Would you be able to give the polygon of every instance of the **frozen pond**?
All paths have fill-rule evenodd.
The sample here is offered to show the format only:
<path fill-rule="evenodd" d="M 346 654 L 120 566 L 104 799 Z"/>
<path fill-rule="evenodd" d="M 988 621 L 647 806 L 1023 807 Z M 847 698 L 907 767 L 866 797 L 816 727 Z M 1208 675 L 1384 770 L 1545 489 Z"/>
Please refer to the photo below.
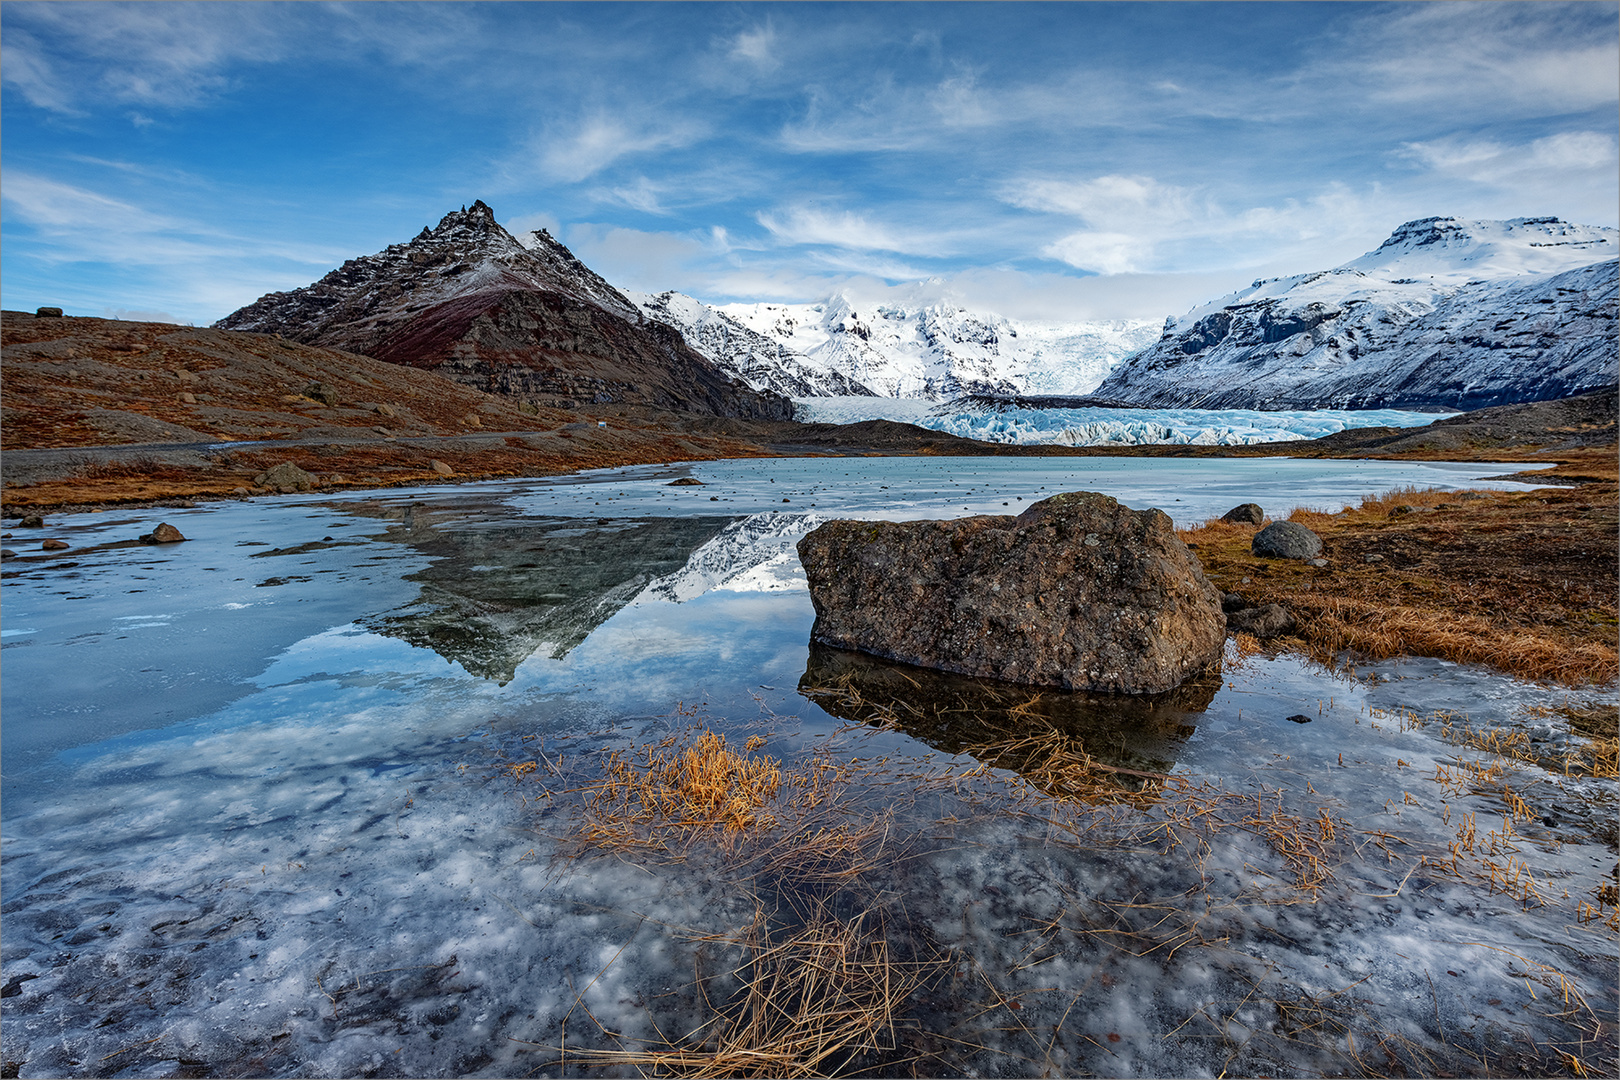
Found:
<path fill-rule="evenodd" d="M 1480 478 L 1494 467 L 1380 462 L 829 458 L 639 467 L 556 479 L 81 515 L 49 522 L 71 549 L 46 557 L 16 529 L 3 578 L 4 848 L 0 967 L 5 1075 L 635 1075 L 671 1044 L 700 1053 L 787 1014 L 869 1019 L 802 1037 L 776 1029 L 771 1075 L 792 1063 L 880 1075 L 1558 1074 L 1612 1071 L 1616 1047 L 1615 788 L 1580 733 L 1613 711 L 1614 691 L 1555 691 L 1436 661 L 1385 663 L 1332 674 L 1291 657 L 1229 657 L 1221 674 L 1148 702 L 1025 692 L 809 647 L 812 611 L 792 544 L 820 519 L 1011 513 L 1056 491 L 1100 490 L 1191 524 L 1252 499 L 1279 518 L 1295 506 L 1329 509 L 1396 486 L 1522 487 Z M 638 764 L 698 747 L 703 729 L 782 781 L 749 830 L 694 830 L 637 802 Z M 156 549 L 133 541 L 164 520 L 191 541 Z M 831 995 L 805 988 L 820 970 L 839 974 Z M 747 984 L 783 1007 L 751 1010 Z"/>

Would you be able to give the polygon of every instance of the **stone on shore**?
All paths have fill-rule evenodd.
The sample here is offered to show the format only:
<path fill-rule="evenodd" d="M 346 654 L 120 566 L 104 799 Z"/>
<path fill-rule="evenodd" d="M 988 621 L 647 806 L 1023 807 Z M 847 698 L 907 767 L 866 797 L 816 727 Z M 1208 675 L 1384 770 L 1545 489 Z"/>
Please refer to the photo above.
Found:
<path fill-rule="evenodd" d="M 1262 557 L 1307 560 L 1315 558 L 1321 553 L 1322 545 L 1320 538 L 1308 528 L 1293 522 L 1279 521 L 1267 526 L 1256 534 L 1251 545 L 1252 554 Z"/>
<path fill-rule="evenodd" d="M 1285 608 L 1278 604 L 1272 603 L 1257 607 L 1246 607 L 1227 612 L 1227 629 L 1233 633 L 1247 633 L 1257 638 L 1269 638 L 1293 634 L 1297 628 L 1296 620 Z"/>
<path fill-rule="evenodd" d="M 1222 522 L 1238 524 L 1263 525 L 1265 518 L 1263 508 L 1253 502 L 1241 504 L 1231 509 L 1220 519 Z"/>
<path fill-rule="evenodd" d="M 163 544 L 181 542 L 187 540 L 177 528 L 167 523 L 160 523 L 151 533 L 142 535 L 138 538 L 140 543 L 151 544 Z"/>
<path fill-rule="evenodd" d="M 1132 511 L 1106 495 L 1079 492 L 1059 495 L 1035 504 L 1017 516 L 979 516 L 951 521 L 879 522 L 831 521 L 810 533 L 797 545 L 817 614 L 812 640 L 912 664 L 1017 683 L 1132 694 L 1165 692 L 1218 661 L 1226 634 L 1220 594 L 1204 577 L 1201 566 L 1160 510 Z"/>
<path fill-rule="evenodd" d="M 257 476 L 254 481 L 255 485 L 284 493 L 309 490 L 315 486 L 315 477 L 291 462 L 285 462 Z"/>

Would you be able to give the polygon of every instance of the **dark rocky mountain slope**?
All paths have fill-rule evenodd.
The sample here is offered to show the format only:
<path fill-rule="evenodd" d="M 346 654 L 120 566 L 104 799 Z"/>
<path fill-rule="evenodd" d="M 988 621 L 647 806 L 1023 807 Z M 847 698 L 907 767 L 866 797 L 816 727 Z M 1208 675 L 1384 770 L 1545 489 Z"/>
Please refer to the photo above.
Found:
<path fill-rule="evenodd" d="M 645 319 L 633 304 L 542 229 L 522 244 L 496 222 L 493 211 L 481 201 L 448 215 L 410 241 L 348 262 L 308 287 L 265 296 L 214 324 L 217 328 L 278 334 L 285 338 L 435 371 L 472 387 L 543 406 L 568 408 L 591 404 L 624 403 L 747 419 L 790 420 L 792 404 L 778 395 L 755 391 L 725 374 L 667 325 Z"/>

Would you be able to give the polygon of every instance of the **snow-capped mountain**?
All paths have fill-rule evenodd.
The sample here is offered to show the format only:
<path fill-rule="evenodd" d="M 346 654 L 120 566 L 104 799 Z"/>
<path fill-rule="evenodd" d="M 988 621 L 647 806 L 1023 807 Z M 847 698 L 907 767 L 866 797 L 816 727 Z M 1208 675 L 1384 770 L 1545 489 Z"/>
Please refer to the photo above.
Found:
<path fill-rule="evenodd" d="M 791 403 L 774 394 L 756 392 L 725 374 L 662 323 L 646 321 L 636 306 L 542 229 L 520 242 L 497 223 L 492 210 L 480 201 L 451 213 L 410 241 L 349 261 L 308 287 L 269 294 L 215 323 L 216 328 L 279 334 L 286 338 L 434 370 L 479 389 L 564 408 L 596 403 L 627 402 L 726 416 L 783 420 L 791 418 Z"/>
<path fill-rule="evenodd" d="M 790 391 L 800 397 L 867 393 L 879 396 L 947 399 L 966 394 L 1086 394 L 1096 387 L 1116 362 L 1157 338 L 1158 324 L 1140 320 L 1036 324 L 971 311 L 947 303 L 913 306 L 864 304 L 842 294 L 816 304 L 736 304 L 713 307 L 678 293 L 633 297 L 648 316 L 677 327 L 694 347 L 756 388 L 788 393 L 787 382 L 773 381 L 772 369 L 784 362 L 794 385 L 809 386 L 809 392 Z M 840 384 L 864 389 L 833 389 Z"/>
<path fill-rule="evenodd" d="M 781 343 L 755 331 L 717 309 L 684 294 L 668 291 L 657 294 L 627 294 L 645 316 L 678 329 L 690 346 L 756 390 L 766 390 L 792 397 L 847 396 L 874 396 L 874 391 L 844 374 L 817 365 Z"/>
<path fill-rule="evenodd" d="M 1098 396 L 1159 408 L 1342 409 L 1446 407 L 1463 409 L 1576 395 L 1614 384 L 1617 378 L 1616 302 L 1620 232 L 1543 217 L 1495 221 L 1431 218 L 1402 224 L 1378 249 L 1332 270 L 1261 281 L 1166 322 L 1161 339 L 1115 369 L 1096 391 Z"/>

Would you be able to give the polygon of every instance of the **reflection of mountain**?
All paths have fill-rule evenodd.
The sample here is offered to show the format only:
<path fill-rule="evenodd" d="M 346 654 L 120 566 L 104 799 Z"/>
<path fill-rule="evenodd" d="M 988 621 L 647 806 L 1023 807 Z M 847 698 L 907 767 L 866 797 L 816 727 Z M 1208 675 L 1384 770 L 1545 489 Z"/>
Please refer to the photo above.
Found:
<path fill-rule="evenodd" d="M 477 676 L 507 683 L 523 661 L 536 653 L 560 660 L 602 623 L 640 593 L 649 580 L 682 568 L 692 551 L 722 531 L 727 518 L 537 519 L 520 527 L 485 528 L 463 522 L 452 529 L 436 527 L 428 508 L 408 508 L 400 525 L 389 530 L 389 538 L 438 558 L 430 567 L 406 578 L 421 585 L 421 595 L 413 605 L 370 618 L 368 629 L 434 650 Z"/>
<path fill-rule="evenodd" d="M 752 592 L 802 588 L 804 581 L 795 546 L 800 537 L 827 520 L 816 513 L 759 513 L 730 523 L 719 534 L 697 549 L 682 568 L 647 585 L 647 595 L 679 604 L 718 588 Z"/>
<path fill-rule="evenodd" d="M 1161 695 L 1118 695 L 1059 691 L 984 680 L 885 660 L 812 642 L 807 667 L 798 691 L 837 718 L 884 725 L 895 723 L 902 732 L 947 753 L 969 753 L 989 745 L 1008 748 L 987 756 L 989 765 L 1021 771 L 1043 763 L 1029 758 L 1033 748 L 1020 750 L 1015 744 L 1029 736 L 1057 733 L 1065 744 L 1112 768 L 1158 773 L 1169 772 L 1193 729 L 1193 719 L 1207 708 L 1222 684 L 1218 667 Z"/>

